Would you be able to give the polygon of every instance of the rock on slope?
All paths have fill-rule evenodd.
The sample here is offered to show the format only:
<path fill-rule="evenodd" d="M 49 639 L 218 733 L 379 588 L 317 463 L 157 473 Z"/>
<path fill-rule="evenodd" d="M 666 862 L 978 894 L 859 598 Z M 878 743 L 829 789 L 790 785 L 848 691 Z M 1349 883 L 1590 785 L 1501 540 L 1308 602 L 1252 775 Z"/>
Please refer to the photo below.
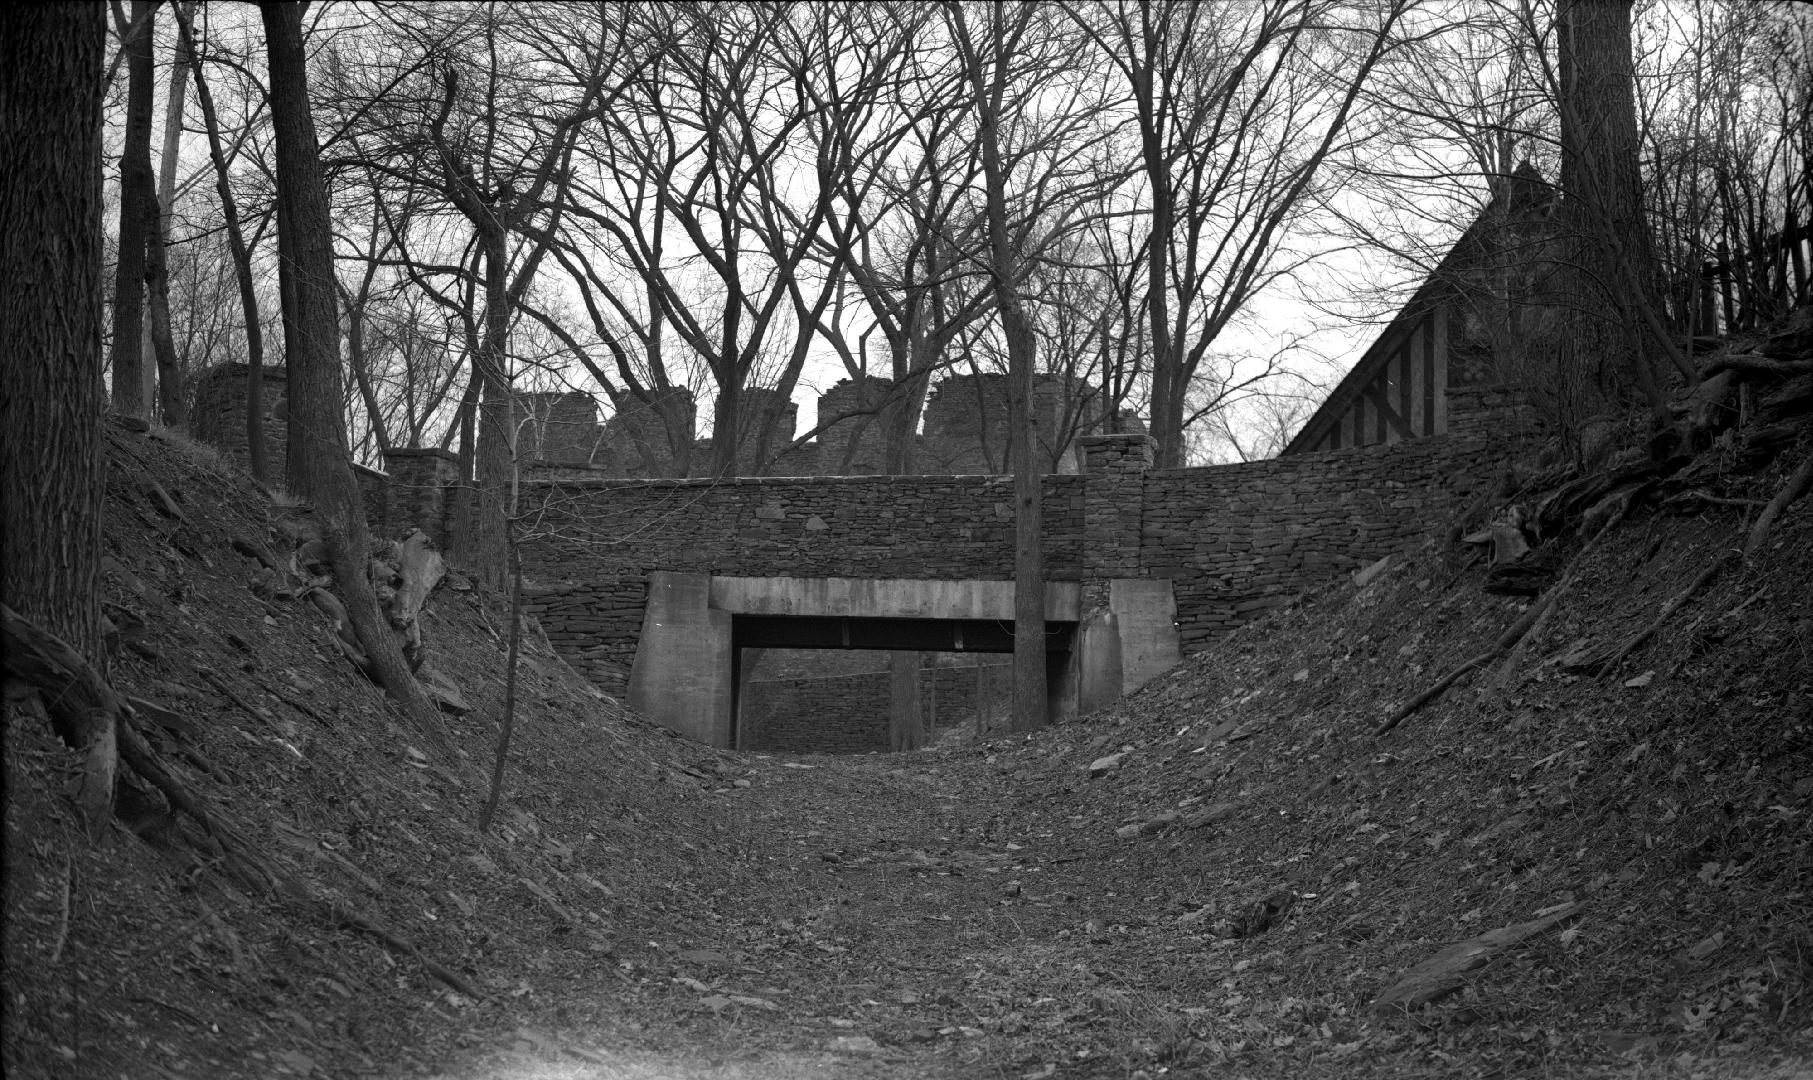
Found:
<path fill-rule="evenodd" d="M 1097 719 L 994 750 L 995 766 L 1015 781 L 1027 812 L 1069 821 L 1076 858 L 1114 866 L 1140 896 L 1120 930 L 1154 947 L 1219 950 L 1224 972 L 1258 966 L 1273 1007 L 1254 1028 L 1272 1039 L 1315 1039 L 1318 1015 L 1364 1016 L 1398 1035 L 1365 1042 L 1386 1072 L 1447 1060 L 1532 1069 L 1605 1062 L 1779 1052 L 1813 1070 L 1813 510 L 1802 500 L 1779 521 L 1767 550 L 1714 578 L 1613 671 L 1570 671 L 1570 659 L 1626 640 L 1716 558 L 1743 544 L 1754 508 L 1735 503 L 1670 514 L 1644 509 L 1587 553 L 1576 582 L 1514 653 L 1475 673 L 1387 734 L 1375 734 L 1398 706 L 1494 640 L 1532 601 L 1485 595 L 1486 566 L 1438 543 L 1396 559 L 1362 586 L 1338 582 L 1231 636 Z M 1513 929 L 1435 979 L 1390 995 L 1401 975 L 1445 949 L 1501 928 Z M 1787 469 L 1735 480 L 1736 495 L 1768 496 Z M 1257 996 L 1249 984 L 1205 1002 L 1211 1011 Z"/>

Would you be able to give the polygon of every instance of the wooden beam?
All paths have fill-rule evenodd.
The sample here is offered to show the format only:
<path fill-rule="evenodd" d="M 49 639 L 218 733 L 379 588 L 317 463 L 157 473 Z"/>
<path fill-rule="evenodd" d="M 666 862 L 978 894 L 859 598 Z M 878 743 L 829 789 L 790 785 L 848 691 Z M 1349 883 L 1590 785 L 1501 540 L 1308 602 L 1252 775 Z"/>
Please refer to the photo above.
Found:
<path fill-rule="evenodd" d="M 1382 421 L 1401 438 L 1410 438 L 1414 437 L 1409 425 L 1387 400 L 1384 391 L 1375 383 L 1367 386 L 1364 392 L 1366 397 L 1377 410 Z M 1381 427 L 1381 435 L 1385 434 Z"/>

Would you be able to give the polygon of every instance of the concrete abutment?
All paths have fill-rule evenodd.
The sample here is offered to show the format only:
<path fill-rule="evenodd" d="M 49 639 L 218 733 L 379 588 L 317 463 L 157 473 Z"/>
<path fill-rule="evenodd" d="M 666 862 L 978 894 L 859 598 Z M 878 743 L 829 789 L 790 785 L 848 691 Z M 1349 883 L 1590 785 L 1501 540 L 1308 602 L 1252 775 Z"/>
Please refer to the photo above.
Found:
<path fill-rule="evenodd" d="M 740 577 L 666 571 L 650 573 L 648 597 L 629 682 L 630 705 L 685 736 L 720 747 L 738 745 L 736 617 L 808 621 L 859 620 L 880 629 L 870 634 L 827 639 L 831 648 L 917 647 L 924 640 L 891 640 L 889 635 L 943 622 L 957 629 L 947 651 L 1002 651 L 1003 639 L 1011 649 L 1011 637 L 963 642 L 963 624 L 1012 625 L 1014 586 L 1010 580 L 975 580 Z M 1055 642 L 1048 670 L 1051 721 L 1061 721 L 1107 702 L 1159 673 L 1154 658 L 1178 653 L 1168 582 L 1142 581 L 1123 591 L 1123 611 L 1083 620 L 1080 583 L 1057 581 L 1046 585 L 1046 615 Z M 1143 658 L 1140 670 L 1126 671 L 1121 658 L 1131 655 Z M 1136 630 L 1136 641 L 1122 641 L 1122 626 Z"/>

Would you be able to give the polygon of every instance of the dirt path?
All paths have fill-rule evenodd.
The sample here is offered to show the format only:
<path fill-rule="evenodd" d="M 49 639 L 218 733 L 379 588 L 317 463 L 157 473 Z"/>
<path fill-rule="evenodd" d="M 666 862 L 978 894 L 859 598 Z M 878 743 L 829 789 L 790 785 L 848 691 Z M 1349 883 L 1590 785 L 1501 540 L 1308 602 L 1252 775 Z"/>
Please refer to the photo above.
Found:
<path fill-rule="evenodd" d="M 1188 986 L 1172 977 L 1158 990 L 1128 963 L 1129 912 L 1143 901 L 1138 879 L 1121 881 L 1052 830 L 1027 821 L 1006 781 L 969 750 L 907 765 L 886 758 L 748 758 L 751 785 L 721 796 L 723 865 L 702 868 L 691 896 L 679 897 L 667 917 L 643 920 L 615 957 L 618 979 L 568 978 L 559 987 L 570 1015 L 585 1021 L 547 1032 L 527 1031 L 509 1052 L 464 1063 L 452 1076 L 1049 1076 L 1127 1076 L 1128 1024 L 1144 1026 L 1142 1014 L 1175 1011 Z M 631 1053 L 606 1049 L 592 1023 L 630 1017 L 630 1041 L 655 1048 Z"/>

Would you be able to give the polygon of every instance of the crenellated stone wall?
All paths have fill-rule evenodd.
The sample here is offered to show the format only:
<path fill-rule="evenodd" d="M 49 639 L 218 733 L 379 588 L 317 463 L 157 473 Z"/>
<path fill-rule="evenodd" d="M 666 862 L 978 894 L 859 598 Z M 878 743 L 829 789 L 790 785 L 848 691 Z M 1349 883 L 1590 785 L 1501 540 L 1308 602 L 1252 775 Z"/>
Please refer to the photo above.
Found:
<path fill-rule="evenodd" d="M 1092 612 L 1110 580 L 1126 593 L 1142 580 L 1168 584 L 1181 646 L 1191 651 L 1340 572 L 1359 568 L 1440 527 L 1496 473 L 1510 443 L 1534 429 L 1528 408 L 1502 388 L 1475 386 L 1453 394 L 1451 434 L 1225 466 L 1153 471 L 1151 438 L 1138 434 L 1087 436 L 1077 440 L 1084 472 L 1044 477 L 1043 540 L 1048 580 L 1082 582 Z M 609 692 L 622 693 L 635 658 L 652 572 L 754 577 L 1001 581 L 1013 578 L 1013 483 L 1005 476 L 865 476 L 671 480 L 599 479 L 595 468 L 549 467 L 528 471 L 521 492 L 527 512 L 524 549 L 530 608 L 562 655 Z M 417 527 L 444 544 L 450 505 L 461 489 L 455 457 L 439 450 L 395 450 L 386 455 L 386 474 L 361 472 L 360 480 L 376 531 L 394 538 Z M 243 392 L 244 369 L 226 368 L 203 378 L 197 428 L 234 453 L 231 400 Z M 272 460 L 282 460 L 280 429 L 271 440 Z"/>

